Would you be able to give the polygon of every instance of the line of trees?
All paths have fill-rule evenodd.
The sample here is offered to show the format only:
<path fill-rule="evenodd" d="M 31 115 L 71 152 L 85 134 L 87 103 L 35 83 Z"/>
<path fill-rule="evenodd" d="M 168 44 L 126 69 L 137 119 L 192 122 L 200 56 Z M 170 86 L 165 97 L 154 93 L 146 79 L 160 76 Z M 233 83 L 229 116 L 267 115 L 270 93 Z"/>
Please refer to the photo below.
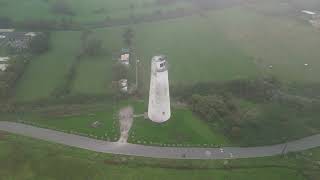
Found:
<path fill-rule="evenodd" d="M 9 66 L 6 71 L 1 73 L 0 76 L 0 101 L 8 100 L 14 91 L 17 82 L 23 74 L 26 66 L 28 65 L 29 61 L 27 58 L 22 57 L 18 57 L 15 59 L 11 59 L 10 62 Z"/>

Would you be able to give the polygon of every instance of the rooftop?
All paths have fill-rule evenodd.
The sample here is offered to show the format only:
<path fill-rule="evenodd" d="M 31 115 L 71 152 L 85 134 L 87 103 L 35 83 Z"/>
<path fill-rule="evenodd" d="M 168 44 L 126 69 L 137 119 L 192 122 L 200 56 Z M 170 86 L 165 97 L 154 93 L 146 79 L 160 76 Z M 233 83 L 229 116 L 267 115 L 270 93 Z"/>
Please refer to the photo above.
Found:
<path fill-rule="evenodd" d="M 316 15 L 316 13 L 311 11 L 306 10 L 302 10 L 303 13 L 311 15 Z"/>
<path fill-rule="evenodd" d="M 9 65 L 7 64 L 0 64 L 0 71 L 5 71 Z"/>
<path fill-rule="evenodd" d="M 0 62 L 5 62 L 9 60 L 11 58 L 7 57 L 0 57 Z"/>

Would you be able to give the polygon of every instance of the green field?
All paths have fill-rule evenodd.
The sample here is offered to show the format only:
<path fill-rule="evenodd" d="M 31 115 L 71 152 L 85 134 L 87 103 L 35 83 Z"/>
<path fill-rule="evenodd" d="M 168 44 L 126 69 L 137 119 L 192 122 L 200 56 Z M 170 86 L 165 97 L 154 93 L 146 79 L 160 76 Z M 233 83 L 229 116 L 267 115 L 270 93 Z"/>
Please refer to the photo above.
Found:
<path fill-rule="evenodd" d="M 197 15 L 178 19 L 153 23 L 145 23 L 132 26 L 135 32 L 134 47 L 136 56 L 141 60 L 140 69 L 142 76 L 144 88 L 148 90 L 150 60 L 153 55 L 158 54 L 164 54 L 168 56 L 170 67 L 170 83 L 174 85 L 213 81 L 224 81 L 242 78 L 250 78 L 270 74 L 276 76 L 282 81 L 297 82 L 319 82 L 317 69 L 320 68 L 320 64 L 317 60 L 320 56 L 317 48 L 320 44 L 320 40 L 317 30 L 309 25 L 293 18 L 269 16 L 250 11 L 244 7 L 236 7 L 227 9 L 208 12 L 205 17 Z M 119 35 L 109 30 L 119 28 L 111 28 L 107 29 L 101 29 L 101 37 L 108 36 Z M 309 64 L 308 68 L 303 64 Z M 268 68 L 271 64 L 273 68 Z"/>
<path fill-rule="evenodd" d="M 243 6 L 204 12 L 202 15 L 197 15 L 176 19 L 149 23 L 133 24 L 129 26 L 134 30 L 133 47 L 133 60 L 140 58 L 140 87 L 144 92 L 142 99 L 146 98 L 149 86 L 150 62 L 153 55 L 164 54 L 168 56 L 169 66 L 169 74 L 171 87 L 178 87 L 182 85 L 191 85 L 201 82 L 224 82 L 236 79 L 251 79 L 268 75 L 273 75 L 282 81 L 304 83 L 319 82 L 320 52 L 317 48 L 320 44 L 319 31 L 302 21 L 290 16 L 275 16 L 253 11 L 249 6 Z M 230 142 L 214 129 L 210 129 L 207 124 L 187 110 L 181 109 L 174 109 L 172 119 L 163 125 L 157 126 L 149 121 L 138 119 L 134 122 L 130 141 L 137 143 L 145 143 L 190 144 L 212 144 L 216 145 L 233 143 L 246 144 L 271 144 L 297 138 L 318 132 L 319 123 L 315 120 L 319 117 L 314 111 L 309 114 L 299 114 L 295 108 L 278 106 L 274 104 L 254 104 L 257 113 L 251 126 L 242 127 L 242 139 L 237 142 Z M 51 33 L 51 50 L 44 54 L 33 59 L 16 87 L 16 101 L 31 101 L 46 98 L 50 98 L 55 89 L 63 82 L 70 67 L 80 49 L 81 31 L 60 31 Z M 116 61 L 119 51 L 124 47 L 122 34 L 128 26 L 105 28 L 92 30 L 91 37 L 102 40 L 107 54 L 96 57 L 86 57 L 82 59 L 77 67 L 74 79 L 71 86 L 71 95 L 83 94 L 94 95 L 109 95 L 112 91 L 112 66 Z M 86 133 L 93 131 L 87 126 L 88 120 L 82 116 L 75 116 L 61 119 L 55 127 L 72 131 L 78 118 L 83 124 L 79 128 Z M 122 2 L 108 1 L 121 9 Z M 283 133 L 282 129 L 289 126 L 290 130 Z M 97 132 L 97 136 L 102 136 L 104 132 Z M 134 60 L 130 68 L 134 71 Z M 52 119 L 44 124 L 56 122 Z M 107 113 L 101 117 L 111 115 Z M 142 113 L 147 108 L 143 107 Z M 15 0 L 9 3 L 17 3 Z M 133 76 L 128 80 L 134 80 Z M 221 126 L 216 128 L 222 130 Z M 98 5 L 92 2 L 93 6 Z M 306 62 L 310 66 L 305 66 Z"/>
<path fill-rule="evenodd" d="M 101 0 L 94 0 L 90 1 L 82 0 L 65 0 L 59 2 L 65 2 L 66 6 L 74 15 L 69 15 L 61 13 L 58 14 L 53 12 L 52 10 L 57 1 L 58 0 L 30 0 L 22 2 L 18 0 L 2 0 L 0 8 L 0 16 L 9 17 L 16 21 L 33 20 L 60 20 L 63 18 L 71 19 L 72 17 L 73 21 L 84 23 L 83 22 L 103 21 L 108 18 L 115 19 L 123 18 L 121 19 L 129 19 L 132 14 L 136 16 L 146 15 L 151 14 L 158 10 L 162 10 L 164 12 L 178 8 L 176 7 L 185 8 L 192 8 L 191 3 L 182 1 L 174 3 L 170 3 L 167 5 L 160 5 L 156 4 L 154 0 L 107 0 L 109 1 Z"/>
<path fill-rule="evenodd" d="M 320 57 L 320 53 L 317 48 L 320 44 L 319 30 L 304 22 L 299 21 L 295 18 L 283 16 L 268 16 L 253 12 L 249 12 L 251 9 L 241 8 L 233 8 L 211 14 L 216 18 L 216 27 L 224 32 L 225 37 L 229 40 L 236 46 L 241 48 L 248 56 L 252 57 L 263 72 L 274 75 L 285 81 L 310 82 L 319 82 L 319 78 L 314 78 L 320 75 L 319 74 L 320 64 L 318 60 Z M 269 64 L 273 66 L 273 70 L 268 68 Z M 308 67 L 303 66 L 307 63 Z"/>
<path fill-rule="evenodd" d="M 72 90 L 75 93 L 94 94 L 106 94 L 111 92 L 112 80 L 112 59 L 109 57 L 104 57 L 102 58 L 93 58 L 82 60 L 79 65 L 77 71 L 77 75 L 73 85 Z"/>
<path fill-rule="evenodd" d="M 312 82 L 319 82 L 317 70 L 320 66 L 318 61 L 320 54 L 317 48 L 320 44 L 320 38 L 316 29 L 293 19 L 282 17 L 278 18 L 259 14 L 255 12 L 250 12 L 245 8 L 231 8 L 222 10 L 211 11 L 204 16 L 195 16 L 154 23 L 145 23 L 132 26 L 135 34 L 133 45 L 135 56 L 141 60 L 140 66 L 141 82 L 142 88 L 147 91 L 149 82 L 150 60 L 154 54 L 164 54 L 168 56 L 170 67 L 169 75 L 171 85 L 191 84 L 212 81 L 225 81 L 242 78 L 252 78 L 268 74 L 274 75 L 283 81 Z M 79 46 L 79 32 L 61 32 L 52 34 L 52 50 L 46 54 L 33 60 L 17 89 L 17 98 L 21 100 L 29 100 L 48 96 L 54 87 L 58 85 L 63 75 L 74 58 L 73 57 Z M 122 35 L 126 27 L 100 29 L 93 31 L 92 36 L 102 40 L 105 47 L 108 52 L 107 56 L 84 59 L 79 65 L 76 78 L 73 84 L 73 93 L 100 94 L 107 93 L 111 83 L 111 66 L 120 50 L 124 46 Z M 271 70 L 268 65 L 274 66 Z M 304 66 L 305 62 L 310 66 Z"/>
<path fill-rule="evenodd" d="M 218 179 L 241 180 L 254 180 L 258 179 L 265 180 L 281 180 L 285 179 L 296 180 L 317 179 L 319 176 L 319 167 L 313 165 L 320 158 L 318 149 L 290 155 L 287 157 L 275 157 L 235 160 L 228 160 L 228 165 L 223 165 L 225 161 L 221 161 L 177 160 L 153 159 L 111 155 L 98 153 L 46 142 L 9 134 L 1 133 L 0 146 L 0 177 L 4 179 L 54 179 L 65 180 L 75 179 L 79 180 L 84 179 L 133 179 L 151 179 L 155 180 L 160 179 Z"/>
<path fill-rule="evenodd" d="M 53 91 L 62 83 L 68 71 L 70 66 L 75 59 L 75 56 L 78 54 L 80 45 L 80 32 L 71 32 L 55 32 L 51 33 L 51 38 L 50 51 L 31 60 L 31 61 L 26 70 L 26 71 L 20 80 L 17 85 L 16 92 L 16 99 L 20 101 L 29 101 L 44 98 L 48 98 Z"/>
<path fill-rule="evenodd" d="M 111 28 L 113 29 L 102 30 L 100 29 L 93 31 L 90 37 L 102 40 L 104 49 L 106 50 L 106 55 L 95 57 L 86 57 L 81 60 L 76 73 L 77 75 L 73 84 L 72 93 L 98 94 L 106 94 L 111 92 L 112 80 L 112 69 L 113 65 L 117 62 L 117 54 L 121 52 L 121 48 L 123 47 L 123 43 L 122 34 L 124 30 L 123 28 Z"/>
<path fill-rule="evenodd" d="M 136 118 L 130 131 L 129 142 L 144 144 L 158 145 L 159 146 L 165 144 L 170 144 L 170 146 L 174 146 L 180 144 L 185 146 L 189 145 L 194 146 L 204 146 L 205 144 L 209 146 L 214 146 L 225 145 L 229 143 L 226 137 L 210 128 L 205 122 L 195 116 L 190 110 L 182 109 L 173 109 L 172 116 L 169 121 L 161 124 L 155 123 L 149 120 L 145 120 L 144 118 Z"/>

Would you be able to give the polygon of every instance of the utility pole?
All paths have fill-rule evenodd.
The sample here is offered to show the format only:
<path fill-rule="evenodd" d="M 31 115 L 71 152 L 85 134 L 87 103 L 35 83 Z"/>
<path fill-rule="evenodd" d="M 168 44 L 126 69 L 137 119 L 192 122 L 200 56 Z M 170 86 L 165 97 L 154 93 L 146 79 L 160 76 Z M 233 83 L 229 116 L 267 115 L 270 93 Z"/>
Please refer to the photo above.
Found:
<path fill-rule="evenodd" d="M 138 64 L 140 61 L 138 58 L 136 61 L 136 87 L 138 91 Z"/>

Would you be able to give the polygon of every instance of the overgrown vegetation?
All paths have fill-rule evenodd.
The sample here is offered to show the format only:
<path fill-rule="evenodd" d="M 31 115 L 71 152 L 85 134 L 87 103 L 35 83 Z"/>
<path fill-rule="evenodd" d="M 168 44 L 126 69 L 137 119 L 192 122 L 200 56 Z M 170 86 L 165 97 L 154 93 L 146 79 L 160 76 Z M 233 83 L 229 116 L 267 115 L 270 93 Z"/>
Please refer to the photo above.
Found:
<path fill-rule="evenodd" d="M 4 100 L 6 100 L 10 99 L 15 89 L 17 81 L 20 79 L 23 74 L 25 70 L 25 68 L 29 62 L 30 59 L 27 57 L 18 56 L 17 58 L 13 59 L 10 60 L 10 63 L 8 69 L 4 72 L 0 72 L 0 101 L 8 103 Z"/>
<path fill-rule="evenodd" d="M 189 87 L 179 87 L 182 91 L 178 91 L 181 96 L 177 98 L 189 104 L 192 110 L 206 121 L 208 125 L 215 129 L 218 124 L 220 130 L 234 143 L 245 145 L 261 145 L 266 143 L 270 144 L 279 143 L 287 140 L 301 137 L 316 133 L 320 131 L 320 124 L 316 120 L 320 115 L 317 113 L 320 109 L 320 102 L 318 98 L 309 98 L 300 93 L 293 95 L 288 92 L 290 85 L 283 84 L 273 78 L 264 79 L 246 80 L 245 79 L 232 81 L 223 83 L 204 83 Z M 282 130 L 287 127 L 286 131 Z"/>

